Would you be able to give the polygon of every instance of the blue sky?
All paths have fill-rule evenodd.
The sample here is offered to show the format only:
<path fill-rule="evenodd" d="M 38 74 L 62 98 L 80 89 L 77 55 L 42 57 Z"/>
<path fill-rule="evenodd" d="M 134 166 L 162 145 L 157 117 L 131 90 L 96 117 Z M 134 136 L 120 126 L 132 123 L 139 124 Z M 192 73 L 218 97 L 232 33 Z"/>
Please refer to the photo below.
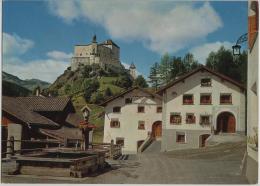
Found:
<path fill-rule="evenodd" d="M 239 36 L 247 32 L 247 2 L 240 1 L 236 2 L 215 1 L 213 2 L 193 2 L 159 1 L 155 0 L 147 1 L 128 1 L 110 0 L 106 1 L 96 0 L 97 1 L 79 0 L 50 0 L 46 1 L 3 1 L 3 70 L 15 75 L 23 79 L 38 78 L 46 81 L 53 82 L 70 64 L 69 60 L 73 52 L 73 46 L 76 44 L 86 44 L 90 42 L 94 32 L 97 36 L 98 43 L 110 38 L 121 47 L 121 62 L 128 64 L 134 62 L 139 72 L 147 77 L 151 65 L 155 62 L 160 61 L 160 57 L 166 52 L 176 56 L 182 56 L 188 52 L 192 52 L 200 63 L 205 63 L 205 58 L 211 50 L 216 51 L 222 44 L 229 49 Z"/>

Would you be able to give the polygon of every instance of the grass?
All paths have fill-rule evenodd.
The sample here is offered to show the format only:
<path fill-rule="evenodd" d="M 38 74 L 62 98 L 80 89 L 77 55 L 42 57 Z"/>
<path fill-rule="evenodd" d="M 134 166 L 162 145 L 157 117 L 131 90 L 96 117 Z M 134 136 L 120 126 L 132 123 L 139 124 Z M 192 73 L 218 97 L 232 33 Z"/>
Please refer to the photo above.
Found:
<path fill-rule="evenodd" d="M 113 94 L 116 94 L 124 90 L 123 88 L 117 86 L 112 84 L 114 80 L 115 82 L 117 79 L 117 77 L 101 77 L 99 80 L 100 86 L 99 91 L 104 92 L 109 87 Z"/>

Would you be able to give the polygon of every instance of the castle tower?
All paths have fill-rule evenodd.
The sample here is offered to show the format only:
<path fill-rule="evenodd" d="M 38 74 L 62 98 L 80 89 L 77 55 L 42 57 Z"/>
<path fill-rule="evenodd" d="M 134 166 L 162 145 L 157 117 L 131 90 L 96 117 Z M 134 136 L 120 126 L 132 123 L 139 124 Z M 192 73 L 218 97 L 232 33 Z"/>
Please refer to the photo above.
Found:
<path fill-rule="evenodd" d="M 130 67 L 129 68 L 129 72 L 133 79 L 136 79 L 136 68 L 134 64 L 135 63 L 131 63 Z"/>
<path fill-rule="evenodd" d="M 91 47 L 90 58 L 90 64 L 99 63 L 99 58 L 97 52 L 98 54 L 98 47 L 96 39 L 97 39 L 95 34 L 92 39 Z"/>

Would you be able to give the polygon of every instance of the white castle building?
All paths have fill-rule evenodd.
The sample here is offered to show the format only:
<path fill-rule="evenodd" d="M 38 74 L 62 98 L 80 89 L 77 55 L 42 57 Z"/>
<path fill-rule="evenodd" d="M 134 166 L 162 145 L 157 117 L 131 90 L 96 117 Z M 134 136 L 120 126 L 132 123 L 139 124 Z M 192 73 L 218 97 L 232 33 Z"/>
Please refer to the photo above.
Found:
<path fill-rule="evenodd" d="M 117 65 L 115 66 L 121 65 L 120 60 L 120 47 L 117 45 L 111 40 L 110 39 L 98 44 L 96 40 L 96 35 L 94 35 L 92 41 L 92 43 L 83 45 L 75 45 L 74 50 L 74 55 L 71 59 L 71 70 L 73 71 L 77 70 L 79 66 L 98 64 L 103 67 L 107 64 L 113 65 Z"/>

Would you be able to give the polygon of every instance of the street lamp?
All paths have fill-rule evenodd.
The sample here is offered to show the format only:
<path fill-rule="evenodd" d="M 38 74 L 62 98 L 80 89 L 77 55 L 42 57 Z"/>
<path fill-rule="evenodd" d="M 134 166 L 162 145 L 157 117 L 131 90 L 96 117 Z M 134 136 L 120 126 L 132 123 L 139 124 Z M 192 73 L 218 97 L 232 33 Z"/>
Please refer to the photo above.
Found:
<path fill-rule="evenodd" d="M 242 46 L 238 45 L 246 41 L 247 41 L 248 37 L 248 34 L 246 33 L 242 35 L 238 38 L 238 39 L 235 45 L 233 47 L 232 45 L 233 53 L 234 57 L 236 55 L 240 55 L 241 54 L 240 51 L 241 47 Z"/>
<path fill-rule="evenodd" d="M 241 46 L 237 44 L 233 46 L 232 47 L 233 51 L 233 55 L 240 55 L 240 50 Z"/>

